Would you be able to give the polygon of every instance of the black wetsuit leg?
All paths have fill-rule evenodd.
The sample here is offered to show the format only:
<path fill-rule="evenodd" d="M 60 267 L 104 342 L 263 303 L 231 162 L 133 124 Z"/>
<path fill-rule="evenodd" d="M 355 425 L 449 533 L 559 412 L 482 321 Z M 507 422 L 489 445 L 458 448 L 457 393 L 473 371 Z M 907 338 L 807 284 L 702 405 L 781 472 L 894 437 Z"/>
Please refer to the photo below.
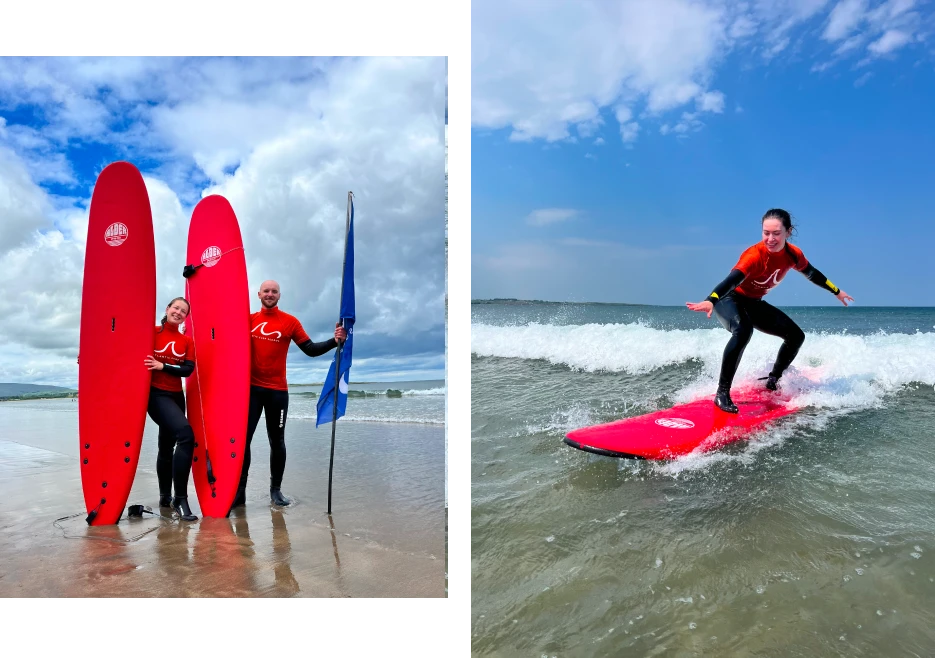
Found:
<path fill-rule="evenodd" d="M 251 462 L 251 446 L 253 437 L 263 410 L 264 394 L 267 389 L 251 385 L 250 390 L 246 447 L 244 457 L 239 487 L 242 491 L 245 489 L 248 477 L 248 473 Z"/>
<path fill-rule="evenodd" d="M 722 298 L 714 307 L 714 312 L 721 325 L 731 333 L 731 337 L 724 350 L 718 388 L 724 391 L 729 391 L 742 355 L 752 336 L 754 324 L 747 312 L 745 301 L 754 301 L 734 293 L 730 293 Z"/>
<path fill-rule="evenodd" d="M 175 438 L 174 433 L 160 426 L 158 434 L 158 448 L 156 464 L 157 477 L 159 490 L 161 496 L 171 496 L 172 482 L 172 469 L 173 451 L 175 443 Z M 153 413 L 151 409 L 149 415 L 153 418 Z"/>
<path fill-rule="evenodd" d="M 286 462 L 286 450 L 284 437 L 289 398 L 288 391 L 272 390 L 267 390 L 266 401 L 264 405 L 267 429 L 270 446 L 270 486 L 274 489 L 280 489 L 282 481 Z"/>
<path fill-rule="evenodd" d="M 805 334 L 798 325 L 781 310 L 762 300 L 751 300 L 753 303 L 745 304 L 747 312 L 755 329 L 783 339 L 783 343 L 779 350 L 777 358 L 769 375 L 778 379 L 792 362 L 805 340 Z"/>
<path fill-rule="evenodd" d="M 152 386 L 150 393 L 148 413 L 160 428 L 157 461 L 157 477 L 159 481 L 160 494 L 169 494 L 170 480 L 174 483 L 176 497 L 187 497 L 187 486 L 193 458 L 194 434 L 185 415 L 185 401 L 183 392 L 166 391 Z"/>

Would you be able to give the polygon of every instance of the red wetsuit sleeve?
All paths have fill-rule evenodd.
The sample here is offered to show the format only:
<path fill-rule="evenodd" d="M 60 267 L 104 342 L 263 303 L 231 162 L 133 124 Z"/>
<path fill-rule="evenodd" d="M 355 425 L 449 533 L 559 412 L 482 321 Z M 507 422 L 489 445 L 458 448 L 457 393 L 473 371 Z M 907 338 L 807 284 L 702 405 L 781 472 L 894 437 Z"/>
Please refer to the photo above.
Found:
<path fill-rule="evenodd" d="M 793 269 L 800 272 L 804 271 L 806 267 L 808 267 L 809 263 L 808 259 L 804 255 L 801 249 L 791 243 L 787 243 L 788 249 L 795 254 L 797 260 L 793 266 Z"/>
<path fill-rule="evenodd" d="M 756 244 L 745 250 L 741 255 L 737 263 L 732 269 L 741 271 L 745 276 L 749 276 L 751 269 L 760 261 L 760 255 Z"/>
<path fill-rule="evenodd" d="M 294 323 L 290 330 L 292 340 L 298 345 L 310 340 L 311 340 L 298 319 L 294 319 Z"/>

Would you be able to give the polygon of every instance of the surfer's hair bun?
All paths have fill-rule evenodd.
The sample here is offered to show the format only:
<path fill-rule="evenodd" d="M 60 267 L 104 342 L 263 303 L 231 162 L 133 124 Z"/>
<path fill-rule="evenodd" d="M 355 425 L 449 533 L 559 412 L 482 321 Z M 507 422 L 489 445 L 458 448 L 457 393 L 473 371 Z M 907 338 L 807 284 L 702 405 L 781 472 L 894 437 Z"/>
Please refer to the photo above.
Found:
<path fill-rule="evenodd" d="M 796 228 L 793 223 L 792 218 L 789 212 L 780 208 L 774 208 L 767 211 L 764 215 L 761 221 L 761 225 L 766 219 L 779 219 L 786 230 L 790 232 L 790 235 L 794 233 Z"/>

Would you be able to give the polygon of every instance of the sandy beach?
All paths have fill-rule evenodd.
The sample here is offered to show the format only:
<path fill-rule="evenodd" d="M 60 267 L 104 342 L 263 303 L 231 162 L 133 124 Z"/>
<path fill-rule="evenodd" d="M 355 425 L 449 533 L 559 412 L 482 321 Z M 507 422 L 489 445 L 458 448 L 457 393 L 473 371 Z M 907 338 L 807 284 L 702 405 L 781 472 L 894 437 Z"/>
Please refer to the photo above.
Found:
<path fill-rule="evenodd" d="M 291 420 L 286 434 L 288 457 L 282 491 L 296 502 L 286 509 L 269 504 L 269 449 L 262 421 L 255 437 L 246 504 L 224 519 L 201 518 L 193 524 L 149 516 L 122 519 L 116 526 L 90 528 L 86 525 L 78 464 L 77 404 L 71 399 L 0 403 L 0 597 L 446 597 L 446 516 L 444 506 L 444 426 L 403 423 L 338 422 L 332 517 L 326 514 L 330 427 L 315 429 L 313 420 Z M 155 470 L 156 426 L 148 419 L 139 466 L 128 503 L 152 506 L 154 512 L 170 516 L 170 509 L 159 510 Z M 189 498 L 195 515 L 202 515 L 191 483 Z"/>

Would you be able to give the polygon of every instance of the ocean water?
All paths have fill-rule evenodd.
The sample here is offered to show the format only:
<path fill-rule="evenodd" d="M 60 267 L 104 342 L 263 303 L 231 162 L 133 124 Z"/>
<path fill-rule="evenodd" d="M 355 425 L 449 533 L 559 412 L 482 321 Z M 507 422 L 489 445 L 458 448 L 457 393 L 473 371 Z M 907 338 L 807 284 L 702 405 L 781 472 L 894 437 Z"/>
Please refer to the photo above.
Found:
<path fill-rule="evenodd" d="M 392 550 L 443 556 L 445 551 L 445 510 L 444 380 L 365 384 L 351 382 L 346 416 L 337 422 L 334 475 L 334 516 L 355 536 Z M 322 513 L 326 508 L 331 438 L 331 423 L 315 428 L 315 406 L 319 387 L 290 387 L 289 418 L 286 431 L 287 461 L 282 492 L 298 501 L 295 510 L 317 523 L 323 522 Z M 78 404 L 75 398 L 0 402 L 0 440 L 53 452 L 73 459 L 74 476 L 79 475 Z M 248 509 L 266 509 L 269 505 L 269 445 L 264 421 L 261 417 L 251 446 L 252 462 L 247 489 Z M 155 482 L 140 473 L 155 474 L 158 426 L 147 416 L 137 473 L 137 483 Z M 63 507 L 61 513 L 41 521 L 48 526 L 55 517 L 83 510 L 80 482 L 76 477 L 71 490 L 55 491 L 52 499 Z M 159 490 L 143 487 L 130 502 L 156 506 Z M 188 493 L 193 511 L 201 513 L 191 480 Z M 11 511 L 4 502 L 0 501 L 0 518 Z M 398 391 L 401 397 L 388 397 L 387 390 Z M 10 486 L 29 487 L 28 481 Z"/>
<path fill-rule="evenodd" d="M 472 649 L 476 655 L 615 656 L 846 656 L 935 655 L 935 308 L 783 307 L 806 333 L 806 342 L 781 383 L 801 410 L 721 450 L 665 462 L 623 460 L 587 454 L 561 443 L 565 433 L 574 428 L 646 413 L 713 393 L 728 333 L 712 318 L 677 307 L 521 302 L 472 303 Z M 744 355 L 734 385 L 750 384 L 769 373 L 780 339 L 756 332 Z"/>
<path fill-rule="evenodd" d="M 349 383 L 349 401 L 344 419 L 350 422 L 371 422 L 412 423 L 443 426 L 445 421 L 445 380 L 440 380 L 409 381 L 370 383 Z M 317 402 L 322 386 L 290 386 L 290 400 L 289 419 L 302 419 L 314 421 L 317 417 Z"/>

